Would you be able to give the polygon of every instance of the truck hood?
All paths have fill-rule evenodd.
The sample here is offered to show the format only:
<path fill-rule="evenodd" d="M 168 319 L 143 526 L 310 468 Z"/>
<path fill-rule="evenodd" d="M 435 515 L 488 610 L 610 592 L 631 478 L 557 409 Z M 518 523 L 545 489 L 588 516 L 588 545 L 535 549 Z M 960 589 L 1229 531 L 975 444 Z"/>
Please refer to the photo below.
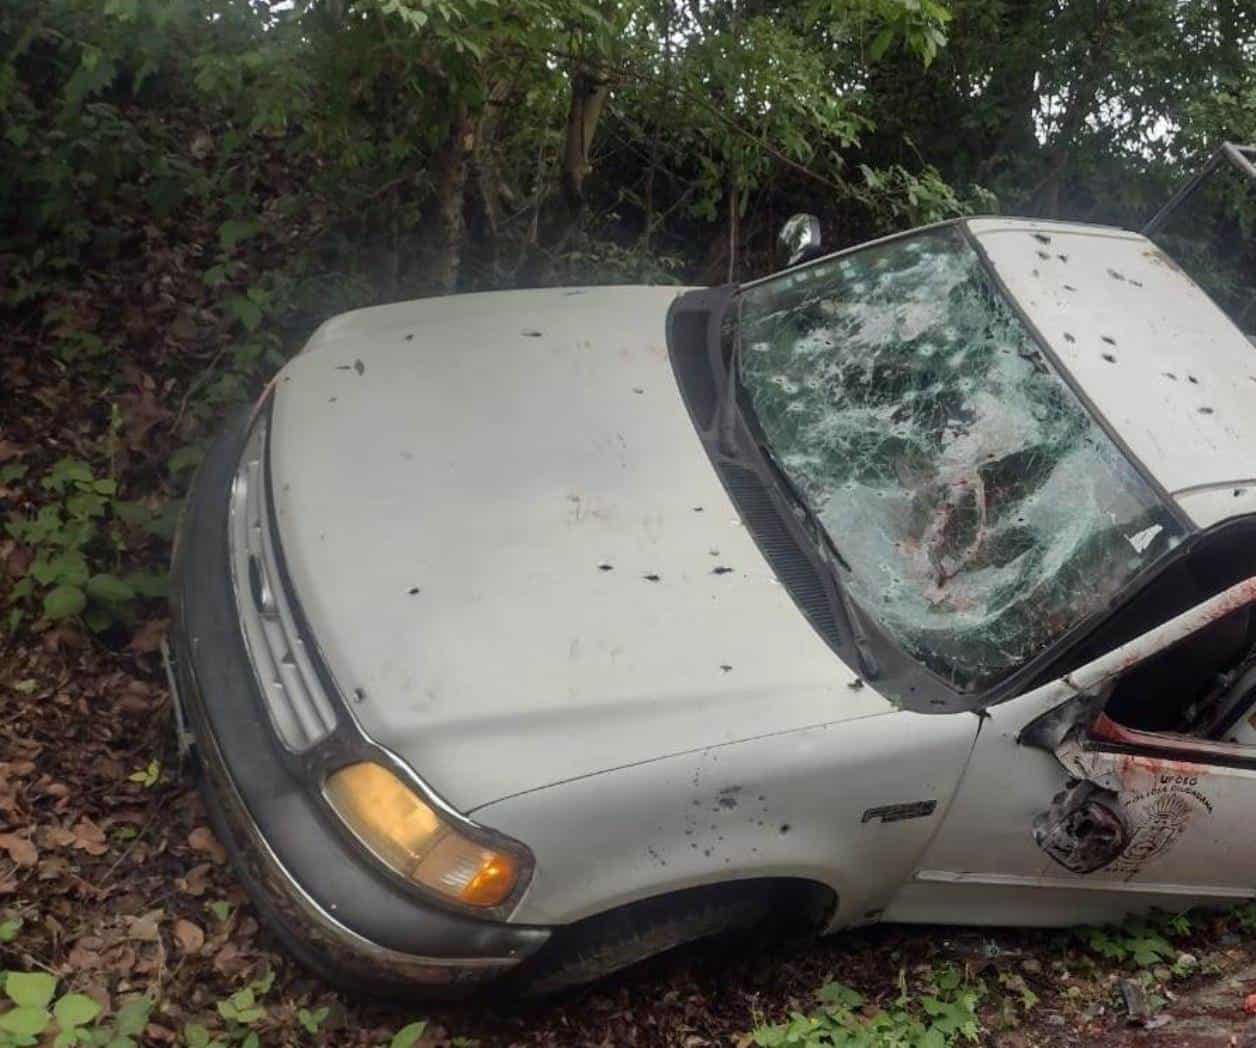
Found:
<path fill-rule="evenodd" d="M 804 619 L 745 530 L 696 435 L 670 368 L 663 327 L 675 289 L 618 287 L 476 294 L 357 311 L 328 321 L 278 378 L 272 415 L 270 464 L 280 542 L 293 586 L 333 677 L 368 733 L 408 761 L 448 802 L 466 812 L 506 796 L 612 768 L 801 727 L 891 711 L 871 687 L 851 688 L 852 675 Z"/>

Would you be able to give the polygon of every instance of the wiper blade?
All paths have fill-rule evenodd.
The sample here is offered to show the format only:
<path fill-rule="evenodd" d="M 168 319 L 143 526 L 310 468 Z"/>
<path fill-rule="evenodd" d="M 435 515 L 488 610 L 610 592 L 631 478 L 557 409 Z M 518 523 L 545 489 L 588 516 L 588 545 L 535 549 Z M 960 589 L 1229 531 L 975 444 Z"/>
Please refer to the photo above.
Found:
<path fill-rule="evenodd" d="M 787 505 L 787 510 L 803 532 L 811 552 L 822 567 L 830 604 L 842 630 L 851 639 L 864 678 L 875 679 L 879 674 L 879 665 L 868 644 L 866 635 L 857 626 L 857 616 L 840 574 L 840 570 L 851 571 L 850 566 L 798 486 L 781 464 L 759 430 L 756 418 L 743 409 L 737 397 L 738 383 L 737 375 L 741 341 L 739 332 L 735 337 L 721 377 L 724 384 L 718 429 L 720 446 L 732 457 L 745 463 L 747 456 L 739 448 L 735 433 L 739 421 L 754 443 L 758 455 L 750 457 L 749 465 L 757 472 L 768 472 L 773 482 L 769 486 Z"/>
<path fill-rule="evenodd" d="M 755 443 L 778 486 L 788 497 L 817 557 L 825 566 L 827 580 L 833 589 L 834 603 L 843 627 L 852 640 L 864 677 L 871 680 L 879 675 L 879 665 L 868 644 L 867 637 L 857 625 L 858 617 L 838 569 L 850 571 L 850 566 L 815 512 L 792 479 L 780 464 L 771 448 L 756 433 Z"/>

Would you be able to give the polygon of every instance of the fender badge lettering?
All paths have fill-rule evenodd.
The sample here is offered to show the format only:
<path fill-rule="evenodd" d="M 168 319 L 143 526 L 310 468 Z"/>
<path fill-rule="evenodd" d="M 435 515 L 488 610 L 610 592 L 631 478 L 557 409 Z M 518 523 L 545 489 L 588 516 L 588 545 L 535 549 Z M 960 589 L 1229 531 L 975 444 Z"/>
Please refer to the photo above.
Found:
<path fill-rule="evenodd" d="M 927 800 L 872 808 L 865 810 L 861 818 L 861 823 L 865 823 L 879 818 L 882 824 L 913 819 L 927 817 L 935 811 L 937 804 L 937 800 Z"/>

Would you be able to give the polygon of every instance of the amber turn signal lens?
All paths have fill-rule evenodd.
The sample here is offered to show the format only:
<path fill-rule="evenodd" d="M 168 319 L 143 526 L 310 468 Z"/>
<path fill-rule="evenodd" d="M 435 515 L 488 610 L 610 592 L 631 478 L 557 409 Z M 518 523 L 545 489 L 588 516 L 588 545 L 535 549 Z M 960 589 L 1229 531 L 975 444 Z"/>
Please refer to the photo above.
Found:
<path fill-rule="evenodd" d="M 369 761 L 339 769 L 327 779 L 324 792 L 330 805 L 360 841 L 385 865 L 416 883 L 470 906 L 493 907 L 508 899 L 518 880 L 520 867 L 511 855 L 485 846 L 461 834 L 387 768 Z"/>

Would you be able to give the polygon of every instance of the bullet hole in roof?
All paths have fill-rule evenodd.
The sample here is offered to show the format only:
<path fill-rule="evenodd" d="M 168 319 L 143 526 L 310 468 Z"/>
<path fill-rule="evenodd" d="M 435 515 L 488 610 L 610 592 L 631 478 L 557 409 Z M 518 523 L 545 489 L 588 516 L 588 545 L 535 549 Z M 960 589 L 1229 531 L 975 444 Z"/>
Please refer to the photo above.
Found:
<path fill-rule="evenodd" d="M 1067 254 L 1061 253 L 1056 256 L 1061 261 L 1066 263 L 1069 261 L 1069 257 Z"/>
<path fill-rule="evenodd" d="M 362 359 L 356 359 L 353 366 L 354 369 L 359 376 L 363 375 L 366 369 Z"/>
<path fill-rule="evenodd" d="M 732 568 L 722 565 L 718 565 L 710 572 L 715 575 L 723 575 L 733 572 Z"/>
<path fill-rule="evenodd" d="M 1102 358 L 1107 362 L 1114 364 L 1118 361 L 1114 354 L 1108 353 L 1102 354 Z"/>
<path fill-rule="evenodd" d="M 1040 242 L 1045 244 L 1051 242 L 1051 238 L 1049 235 L 1039 232 L 1033 232 L 1033 237 Z"/>
<path fill-rule="evenodd" d="M 661 580 L 661 576 L 656 573 L 650 573 L 643 576 L 646 581 L 654 582 L 658 582 Z"/>
<path fill-rule="evenodd" d="M 416 586 L 412 586 L 407 591 L 409 595 L 417 595 L 421 592 L 420 587 Z"/>
<path fill-rule="evenodd" d="M 780 826 L 779 831 L 780 835 L 785 835 L 789 833 L 792 828 L 790 824 L 786 823 Z"/>
<path fill-rule="evenodd" d="M 404 341 L 413 341 L 415 336 L 413 332 L 411 332 L 404 336 Z"/>
<path fill-rule="evenodd" d="M 1188 374 L 1188 381 L 1192 384 L 1199 385 L 1199 380 L 1194 376 Z"/>
<path fill-rule="evenodd" d="M 1076 338 L 1071 334 L 1066 332 L 1062 335 L 1065 341 L 1070 344 L 1076 344 Z"/>
<path fill-rule="evenodd" d="M 1142 282 L 1132 278 L 1127 278 L 1128 282 L 1134 286 L 1141 288 L 1143 286 Z"/>
<path fill-rule="evenodd" d="M 1233 495 L 1236 498 L 1240 498 L 1246 493 L 1246 489 L 1242 488 L 1238 488 L 1234 490 Z"/>
<path fill-rule="evenodd" d="M 1067 291 L 1075 293 L 1077 290 L 1077 288 L 1069 284 L 1064 284 L 1063 288 Z"/>
<path fill-rule="evenodd" d="M 719 557 L 719 550 L 714 548 L 708 550 L 708 554 L 713 557 Z"/>
<path fill-rule="evenodd" d="M 1123 282 L 1127 281 L 1124 275 L 1114 269 L 1109 267 L 1107 271 L 1108 275 L 1118 281 Z"/>
<path fill-rule="evenodd" d="M 366 693 L 364 689 L 360 687 L 354 688 L 354 698 L 358 703 L 365 701 L 366 697 Z"/>
<path fill-rule="evenodd" d="M 337 365 L 335 369 L 342 371 L 347 371 L 352 370 L 352 366 L 347 364 L 342 365 Z"/>
<path fill-rule="evenodd" d="M 641 387 L 633 387 L 633 393 L 639 395 L 644 393 L 644 389 Z"/>
<path fill-rule="evenodd" d="M 848 688 L 856 691 L 860 690 L 865 686 L 865 682 L 860 678 L 857 677 L 848 682 Z"/>
<path fill-rule="evenodd" d="M 1198 408 L 1198 411 L 1200 414 L 1211 415 L 1215 413 L 1213 408 L 1205 406 Z"/>
<path fill-rule="evenodd" d="M 541 331 L 531 329 L 525 329 L 520 332 L 524 337 L 538 338 L 543 336 Z"/>
<path fill-rule="evenodd" d="M 606 572 L 613 570 L 613 566 L 609 563 L 599 563 L 597 567 L 599 571 Z"/>
<path fill-rule="evenodd" d="M 1036 268 L 1032 270 L 1032 275 L 1036 278 L 1040 276 L 1040 271 Z"/>
<path fill-rule="evenodd" d="M 1163 376 L 1173 381 L 1178 381 L 1176 374 L 1172 372 L 1164 372 Z"/>
<path fill-rule="evenodd" d="M 698 513 L 703 512 L 703 506 L 693 506 L 693 512 Z"/>
<path fill-rule="evenodd" d="M 335 396 L 331 396 L 327 399 L 329 403 L 333 403 L 337 401 L 337 397 Z"/>
<path fill-rule="evenodd" d="M 1116 345 L 1115 339 L 1107 335 L 1101 336 L 1101 340 L 1106 343 L 1112 345 Z"/>
<path fill-rule="evenodd" d="M 1050 255 L 1046 252 L 1038 249 L 1037 253 L 1038 257 L 1044 260 L 1050 260 Z"/>
<path fill-rule="evenodd" d="M 725 673 L 732 672 L 733 666 L 729 664 L 721 664 L 719 668 Z"/>

